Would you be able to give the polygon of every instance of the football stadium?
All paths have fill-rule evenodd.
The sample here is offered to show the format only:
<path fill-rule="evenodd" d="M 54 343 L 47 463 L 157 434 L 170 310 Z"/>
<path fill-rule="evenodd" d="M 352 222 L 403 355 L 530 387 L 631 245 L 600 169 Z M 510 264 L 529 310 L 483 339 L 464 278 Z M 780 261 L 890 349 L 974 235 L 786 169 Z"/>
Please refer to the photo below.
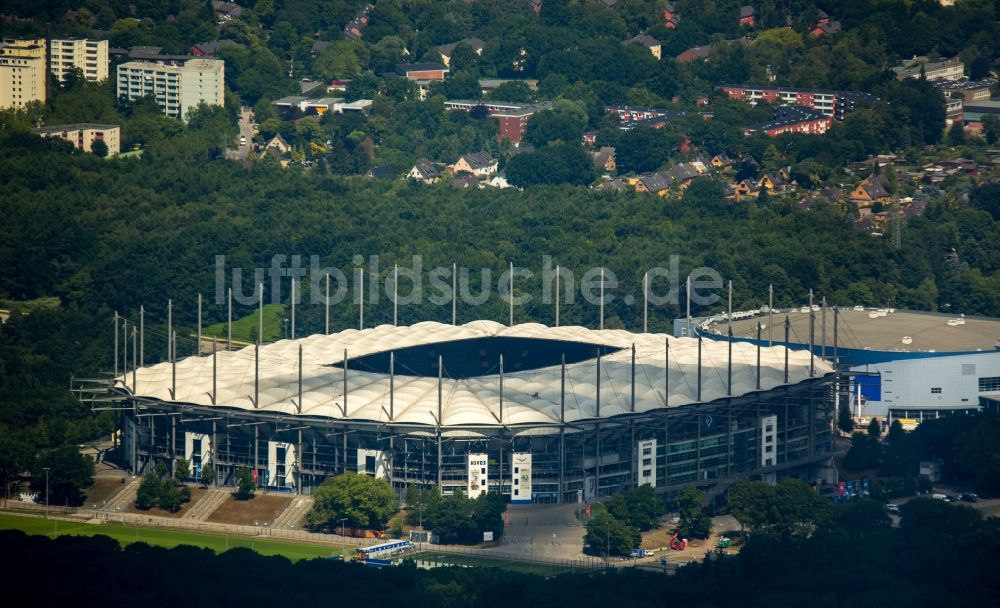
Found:
<path fill-rule="evenodd" d="M 771 478 L 779 474 L 806 474 L 828 460 L 831 448 L 833 366 L 804 349 L 624 331 L 476 321 L 461 326 L 428 321 L 405 327 L 389 325 L 314 335 L 141 366 L 116 375 L 112 390 L 123 403 L 123 453 L 134 473 L 146 473 L 158 462 L 190 461 L 196 477 L 205 464 L 212 463 L 219 484 L 231 484 L 238 469 L 249 468 L 260 487 L 307 494 L 328 476 L 354 470 L 387 479 L 399 493 L 411 486 L 435 487 L 444 492 L 500 492 L 516 503 L 590 500 L 644 483 L 666 492 L 691 483 L 705 486 L 749 478 Z"/>

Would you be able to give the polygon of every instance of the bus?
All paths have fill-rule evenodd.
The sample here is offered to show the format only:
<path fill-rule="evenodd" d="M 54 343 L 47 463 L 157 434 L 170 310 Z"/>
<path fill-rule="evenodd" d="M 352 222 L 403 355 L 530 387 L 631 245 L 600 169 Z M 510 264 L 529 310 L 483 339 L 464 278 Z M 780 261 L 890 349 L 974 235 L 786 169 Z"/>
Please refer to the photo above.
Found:
<path fill-rule="evenodd" d="M 391 559 L 400 555 L 407 553 L 413 549 L 414 545 L 410 540 L 393 540 L 370 546 L 357 548 L 354 560 L 370 565 L 378 567 L 389 565 Z"/>

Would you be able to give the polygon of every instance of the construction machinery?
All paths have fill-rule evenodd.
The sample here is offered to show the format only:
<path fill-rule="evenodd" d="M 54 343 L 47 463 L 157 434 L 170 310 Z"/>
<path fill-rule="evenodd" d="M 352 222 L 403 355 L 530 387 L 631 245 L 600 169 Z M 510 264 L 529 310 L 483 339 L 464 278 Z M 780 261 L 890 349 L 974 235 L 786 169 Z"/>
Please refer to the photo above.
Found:
<path fill-rule="evenodd" d="M 688 539 L 680 538 L 680 533 L 679 529 L 674 531 L 673 535 L 670 540 L 669 544 L 669 548 L 672 550 L 682 551 L 686 549 L 688 543 Z"/>

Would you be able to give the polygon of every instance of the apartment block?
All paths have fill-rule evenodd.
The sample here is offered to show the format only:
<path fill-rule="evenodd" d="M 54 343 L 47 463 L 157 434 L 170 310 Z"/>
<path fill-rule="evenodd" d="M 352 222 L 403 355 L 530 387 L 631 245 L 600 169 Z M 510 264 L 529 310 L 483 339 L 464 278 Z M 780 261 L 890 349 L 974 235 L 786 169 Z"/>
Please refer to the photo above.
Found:
<path fill-rule="evenodd" d="M 185 119 L 190 111 L 202 103 L 220 106 L 224 104 L 224 61 L 184 56 L 150 56 L 137 61 L 126 62 L 118 66 L 116 86 L 118 96 L 131 100 L 150 95 L 169 117 Z"/>
<path fill-rule="evenodd" d="M 114 156 L 120 154 L 120 127 L 116 125 L 88 123 L 52 125 L 32 130 L 34 133 L 44 138 L 60 138 L 73 144 L 75 148 L 91 154 L 93 144 L 97 141 L 103 141 L 107 148 L 107 156 Z"/>
<path fill-rule="evenodd" d="M 23 109 L 29 102 L 36 101 L 44 102 L 46 98 L 46 49 L 44 39 L 2 39 L 0 43 L 0 109 Z"/>
<path fill-rule="evenodd" d="M 73 39 L 51 39 L 49 43 L 50 71 L 60 81 L 65 80 L 66 74 L 75 68 L 81 69 L 85 80 L 94 82 L 106 80 L 109 76 L 109 44 L 107 40 Z"/>

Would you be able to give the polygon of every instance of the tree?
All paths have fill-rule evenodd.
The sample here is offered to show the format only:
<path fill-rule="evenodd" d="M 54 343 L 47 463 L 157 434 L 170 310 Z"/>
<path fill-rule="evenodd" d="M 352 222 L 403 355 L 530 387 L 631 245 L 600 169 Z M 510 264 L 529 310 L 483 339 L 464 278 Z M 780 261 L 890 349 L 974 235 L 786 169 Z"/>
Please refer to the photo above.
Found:
<path fill-rule="evenodd" d="M 347 519 L 346 524 L 380 530 L 383 525 L 397 510 L 395 496 L 389 483 L 385 480 L 362 474 L 348 472 L 338 476 L 328 478 L 318 487 L 314 495 L 314 506 L 306 518 L 310 526 L 317 527 L 340 525 L 341 519 Z"/>
<path fill-rule="evenodd" d="M 190 501 L 191 495 L 190 489 L 186 487 L 178 487 L 179 482 L 169 476 L 166 464 L 161 461 L 155 467 L 153 471 L 145 476 L 137 492 L 136 501 L 136 507 L 143 510 L 147 510 L 154 507 L 158 507 L 169 512 L 177 512 L 183 504 Z M 179 461 L 175 468 L 175 472 L 180 471 L 180 463 L 185 461 Z"/>
<path fill-rule="evenodd" d="M 200 480 L 203 487 L 208 487 L 213 485 L 216 476 L 214 466 L 210 461 L 202 464 Z"/>
<path fill-rule="evenodd" d="M 11 483 L 26 470 L 30 467 L 33 457 L 31 445 L 9 435 L 4 431 L 0 429 L 0 483 L 3 489 L 3 495 L 8 498 Z"/>
<path fill-rule="evenodd" d="M 525 140 L 539 148 L 550 142 L 559 141 L 576 144 L 580 142 L 586 123 L 586 119 L 581 120 L 579 115 L 570 112 L 553 109 L 540 112 L 531 116 L 527 125 L 524 136 Z"/>
<path fill-rule="evenodd" d="M 680 519 L 678 527 L 682 537 L 706 538 L 710 535 L 712 526 L 710 518 L 702 512 L 703 494 L 694 485 L 687 485 L 682 488 L 673 499 L 674 508 Z"/>
<path fill-rule="evenodd" d="M 987 114 L 982 117 L 983 134 L 988 144 L 994 145 L 1000 142 L 1000 115 L 994 114 Z"/>
<path fill-rule="evenodd" d="M 248 500 L 253 498 L 256 485 L 252 477 L 250 469 L 246 467 L 241 467 L 237 472 L 236 477 L 237 485 L 237 489 L 233 496 L 238 500 Z"/>
<path fill-rule="evenodd" d="M 644 173 L 657 169 L 666 162 L 670 155 L 671 149 L 662 131 L 645 127 L 636 127 L 627 131 L 621 138 L 616 150 L 616 156 L 619 172 L 627 172 Z"/>
<path fill-rule="evenodd" d="M 102 140 L 95 140 L 91 145 L 91 153 L 98 157 L 103 158 L 107 156 L 109 151 L 106 143 Z"/>
<path fill-rule="evenodd" d="M 854 422 L 848 403 L 842 402 L 839 406 L 838 412 L 837 425 L 840 430 L 845 433 L 851 433 L 854 429 Z"/>
<path fill-rule="evenodd" d="M 631 526 L 643 531 L 655 528 L 659 522 L 660 517 L 664 514 L 666 510 L 663 500 L 657 496 L 651 486 L 645 484 L 613 495 L 607 504 L 607 510 L 616 518 Z"/>
<path fill-rule="evenodd" d="M 190 464 L 188 460 L 184 459 L 178 459 L 175 464 L 174 477 L 178 483 L 184 483 L 191 475 Z"/>
<path fill-rule="evenodd" d="M 320 77 L 327 80 L 334 79 L 351 79 L 360 76 L 362 72 L 362 63 L 355 51 L 355 43 L 347 41 L 337 41 L 319 55 L 313 63 L 313 71 Z"/>
<path fill-rule="evenodd" d="M 872 417 L 869 423 L 867 430 L 868 437 L 877 440 L 881 437 L 881 426 L 880 422 L 876 417 Z"/>
<path fill-rule="evenodd" d="M 882 453 L 882 447 L 878 440 L 877 436 L 859 432 L 854 432 L 851 441 L 851 446 L 844 458 L 843 464 L 846 469 L 852 471 L 861 471 L 873 468 L 878 467 Z M 873 430 L 869 425 L 869 431 Z"/>
<path fill-rule="evenodd" d="M 519 81 L 509 81 L 502 83 L 490 93 L 490 99 L 519 103 L 527 103 L 534 100 L 534 93 L 526 83 Z"/>
<path fill-rule="evenodd" d="M 80 454 L 79 449 L 74 446 L 67 446 L 45 452 L 37 457 L 31 471 L 31 488 L 41 496 L 46 495 L 46 468 L 48 468 L 48 498 L 50 504 L 64 504 L 74 506 L 82 504 L 84 497 L 83 490 L 93 485 L 95 466 L 93 459 L 89 456 Z"/>
<path fill-rule="evenodd" d="M 954 120 L 947 133 L 946 139 L 949 146 L 958 146 L 966 144 L 966 137 L 963 122 L 962 120 Z"/>
<path fill-rule="evenodd" d="M 592 506 L 593 516 L 587 524 L 583 543 L 590 547 L 593 552 L 609 556 L 614 555 L 624 556 L 629 555 L 632 550 L 638 547 L 641 541 L 641 535 L 637 529 L 626 524 L 609 513 L 603 506 L 598 503 Z"/>
<path fill-rule="evenodd" d="M 506 169 L 507 180 L 512 184 L 521 187 L 543 184 L 590 184 L 596 175 L 591 155 L 578 143 L 557 141 L 534 152 L 518 154 L 509 160 Z"/>
<path fill-rule="evenodd" d="M 780 538 L 801 537 L 807 536 L 817 524 L 829 524 L 831 503 L 814 492 L 812 488 L 800 480 L 792 478 L 783 478 L 774 486 L 761 482 L 741 482 L 733 485 L 727 493 L 726 497 L 729 510 L 742 526 L 746 526 L 754 533 L 766 534 Z"/>
<path fill-rule="evenodd" d="M 424 510 L 424 525 L 436 533 L 444 543 L 456 543 L 473 544 L 482 542 L 482 532 L 493 531 L 495 540 L 503 534 L 503 523 L 502 516 L 507 504 L 501 495 L 488 493 L 482 494 L 475 499 L 471 499 L 462 492 L 456 492 L 451 495 L 430 502 Z"/>

